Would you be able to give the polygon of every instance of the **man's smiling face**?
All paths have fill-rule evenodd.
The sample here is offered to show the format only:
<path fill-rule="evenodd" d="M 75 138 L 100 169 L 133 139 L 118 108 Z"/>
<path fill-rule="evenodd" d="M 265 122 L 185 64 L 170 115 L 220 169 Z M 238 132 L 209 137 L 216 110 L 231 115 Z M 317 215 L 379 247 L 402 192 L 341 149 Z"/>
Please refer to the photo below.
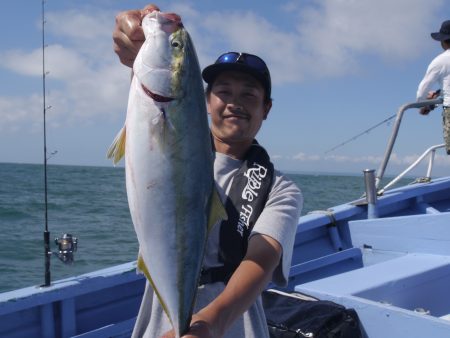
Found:
<path fill-rule="evenodd" d="M 271 103 L 264 103 L 265 93 L 264 89 L 260 82 L 249 74 L 237 71 L 223 71 L 217 77 L 212 84 L 211 91 L 207 97 L 208 111 L 211 117 L 211 131 L 213 136 L 217 141 L 229 144 L 237 144 L 250 145 L 259 130 L 271 107 Z"/>

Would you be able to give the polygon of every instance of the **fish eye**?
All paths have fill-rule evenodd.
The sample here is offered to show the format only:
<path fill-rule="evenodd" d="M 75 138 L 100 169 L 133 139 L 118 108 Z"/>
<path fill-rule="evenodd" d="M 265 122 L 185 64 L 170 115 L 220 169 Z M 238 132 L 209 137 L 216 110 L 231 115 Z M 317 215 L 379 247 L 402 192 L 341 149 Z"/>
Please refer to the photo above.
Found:
<path fill-rule="evenodd" d="M 174 48 L 179 49 L 183 48 L 183 45 L 181 41 L 177 39 L 173 39 L 171 42 L 171 46 Z"/>

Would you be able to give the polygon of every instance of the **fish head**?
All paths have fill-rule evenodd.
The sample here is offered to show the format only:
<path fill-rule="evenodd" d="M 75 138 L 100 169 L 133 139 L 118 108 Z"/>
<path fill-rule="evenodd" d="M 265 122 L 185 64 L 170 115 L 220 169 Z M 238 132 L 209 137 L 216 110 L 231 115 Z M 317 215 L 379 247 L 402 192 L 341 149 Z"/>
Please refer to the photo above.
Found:
<path fill-rule="evenodd" d="M 177 14 L 171 13 L 164 13 L 157 11 L 153 11 L 145 16 L 142 22 L 142 26 L 145 36 L 145 41 L 140 50 L 133 66 L 133 72 L 141 84 L 146 94 L 156 101 L 169 101 L 179 96 L 180 82 L 179 78 L 184 60 L 185 49 L 188 36 L 182 25 L 181 19 Z"/>

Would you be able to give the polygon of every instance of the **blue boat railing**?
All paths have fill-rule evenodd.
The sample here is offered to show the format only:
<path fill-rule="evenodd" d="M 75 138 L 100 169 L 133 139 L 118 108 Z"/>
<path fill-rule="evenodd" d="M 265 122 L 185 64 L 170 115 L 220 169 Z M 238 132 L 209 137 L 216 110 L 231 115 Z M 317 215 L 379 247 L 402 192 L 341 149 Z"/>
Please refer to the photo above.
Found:
<path fill-rule="evenodd" d="M 377 189 L 383 177 L 393 149 L 398 133 L 403 115 L 406 110 L 413 108 L 420 108 L 428 106 L 433 106 L 438 105 L 443 103 L 443 98 L 436 98 L 438 99 L 427 100 L 405 104 L 400 107 L 397 113 L 392 133 L 387 146 L 383 160 L 377 172 L 375 186 Z M 433 151 L 429 149 L 432 153 L 433 158 L 434 156 L 434 151 L 441 146 L 439 144 Z M 432 167 L 433 160 L 431 160 L 430 162 Z M 431 172 L 431 168 L 429 167 L 428 171 Z M 382 190 L 385 191 L 386 187 Z"/>

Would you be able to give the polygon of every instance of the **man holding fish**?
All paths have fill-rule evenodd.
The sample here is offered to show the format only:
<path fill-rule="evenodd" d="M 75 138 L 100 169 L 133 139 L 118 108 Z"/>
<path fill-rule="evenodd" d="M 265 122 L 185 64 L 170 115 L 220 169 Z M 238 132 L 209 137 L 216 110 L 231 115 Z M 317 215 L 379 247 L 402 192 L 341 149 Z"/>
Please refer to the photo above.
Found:
<path fill-rule="evenodd" d="M 129 198 L 130 208 L 141 248 L 140 267 L 149 278 L 133 334 L 134 337 L 186 337 L 269 337 L 260 295 L 270 281 L 282 286 L 286 285 L 290 266 L 296 228 L 303 202 L 302 196 L 295 184 L 274 168 L 265 150 L 254 140 L 272 106 L 270 73 L 263 60 L 253 54 L 230 52 L 221 55 L 215 63 L 205 68 L 201 74 L 207 84 L 206 95 L 206 106 L 210 119 L 210 132 L 212 143 L 214 185 L 220 199 L 219 204 L 208 199 L 207 206 L 222 204 L 226 211 L 226 216 L 219 210 L 220 217 L 208 217 L 216 222 L 208 227 L 201 270 L 190 327 L 185 330 L 178 327 L 174 319 L 181 310 L 171 311 L 170 305 L 160 288 L 164 288 L 152 274 L 152 264 L 143 247 L 153 234 L 138 231 L 135 223 L 140 221 L 141 215 L 133 217 L 132 203 L 136 205 L 133 197 L 131 203 Z M 174 35 L 182 25 L 181 20 L 176 14 L 160 13 L 156 5 L 150 5 L 142 10 L 131 10 L 118 14 L 113 35 L 115 51 L 123 64 L 133 68 L 134 74 L 140 70 L 135 61 L 142 57 L 141 47 L 146 48 L 149 39 L 166 34 L 171 43 L 170 48 L 192 48 L 189 38 L 174 42 Z M 177 125 L 170 112 L 178 98 L 173 88 L 181 85 L 183 92 L 190 92 L 183 82 L 172 74 L 169 94 L 164 95 L 164 89 L 154 91 L 142 81 L 142 88 L 152 99 L 159 115 L 149 121 L 156 134 L 149 139 L 151 151 L 158 147 L 166 151 L 166 146 L 162 146 L 162 140 L 171 139 L 187 122 Z M 110 155 L 119 158 L 121 146 L 119 137 Z M 157 26 L 159 30 L 144 34 L 147 25 L 144 19 Z M 135 151 L 131 146 L 125 150 L 125 156 L 133 157 Z M 127 192 L 129 195 L 128 179 L 133 185 L 136 178 L 133 170 L 132 178 L 127 177 Z M 145 190 L 153 189 L 159 183 L 154 180 Z M 127 111 L 127 143 L 129 135 L 128 125 L 130 117 Z M 182 143 L 192 142 L 190 139 L 180 139 Z M 173 60 L 169 69 L 175 73 Z M 185 68 L 178 72 L 182 79 Z M 170 145 L 178 147 L 178 143 L 174 141 Z M 166 127 L 160 127 L 160 121 L 164 122 Z M 178 181 L 184 184 L 188 177 Z M 207 197 L 215 194 L 208 190 Z M 203 143 L 210 147 L 209 139 Z M 164 242 L 165 238 L 156 238 L 160 242 Z"/>

